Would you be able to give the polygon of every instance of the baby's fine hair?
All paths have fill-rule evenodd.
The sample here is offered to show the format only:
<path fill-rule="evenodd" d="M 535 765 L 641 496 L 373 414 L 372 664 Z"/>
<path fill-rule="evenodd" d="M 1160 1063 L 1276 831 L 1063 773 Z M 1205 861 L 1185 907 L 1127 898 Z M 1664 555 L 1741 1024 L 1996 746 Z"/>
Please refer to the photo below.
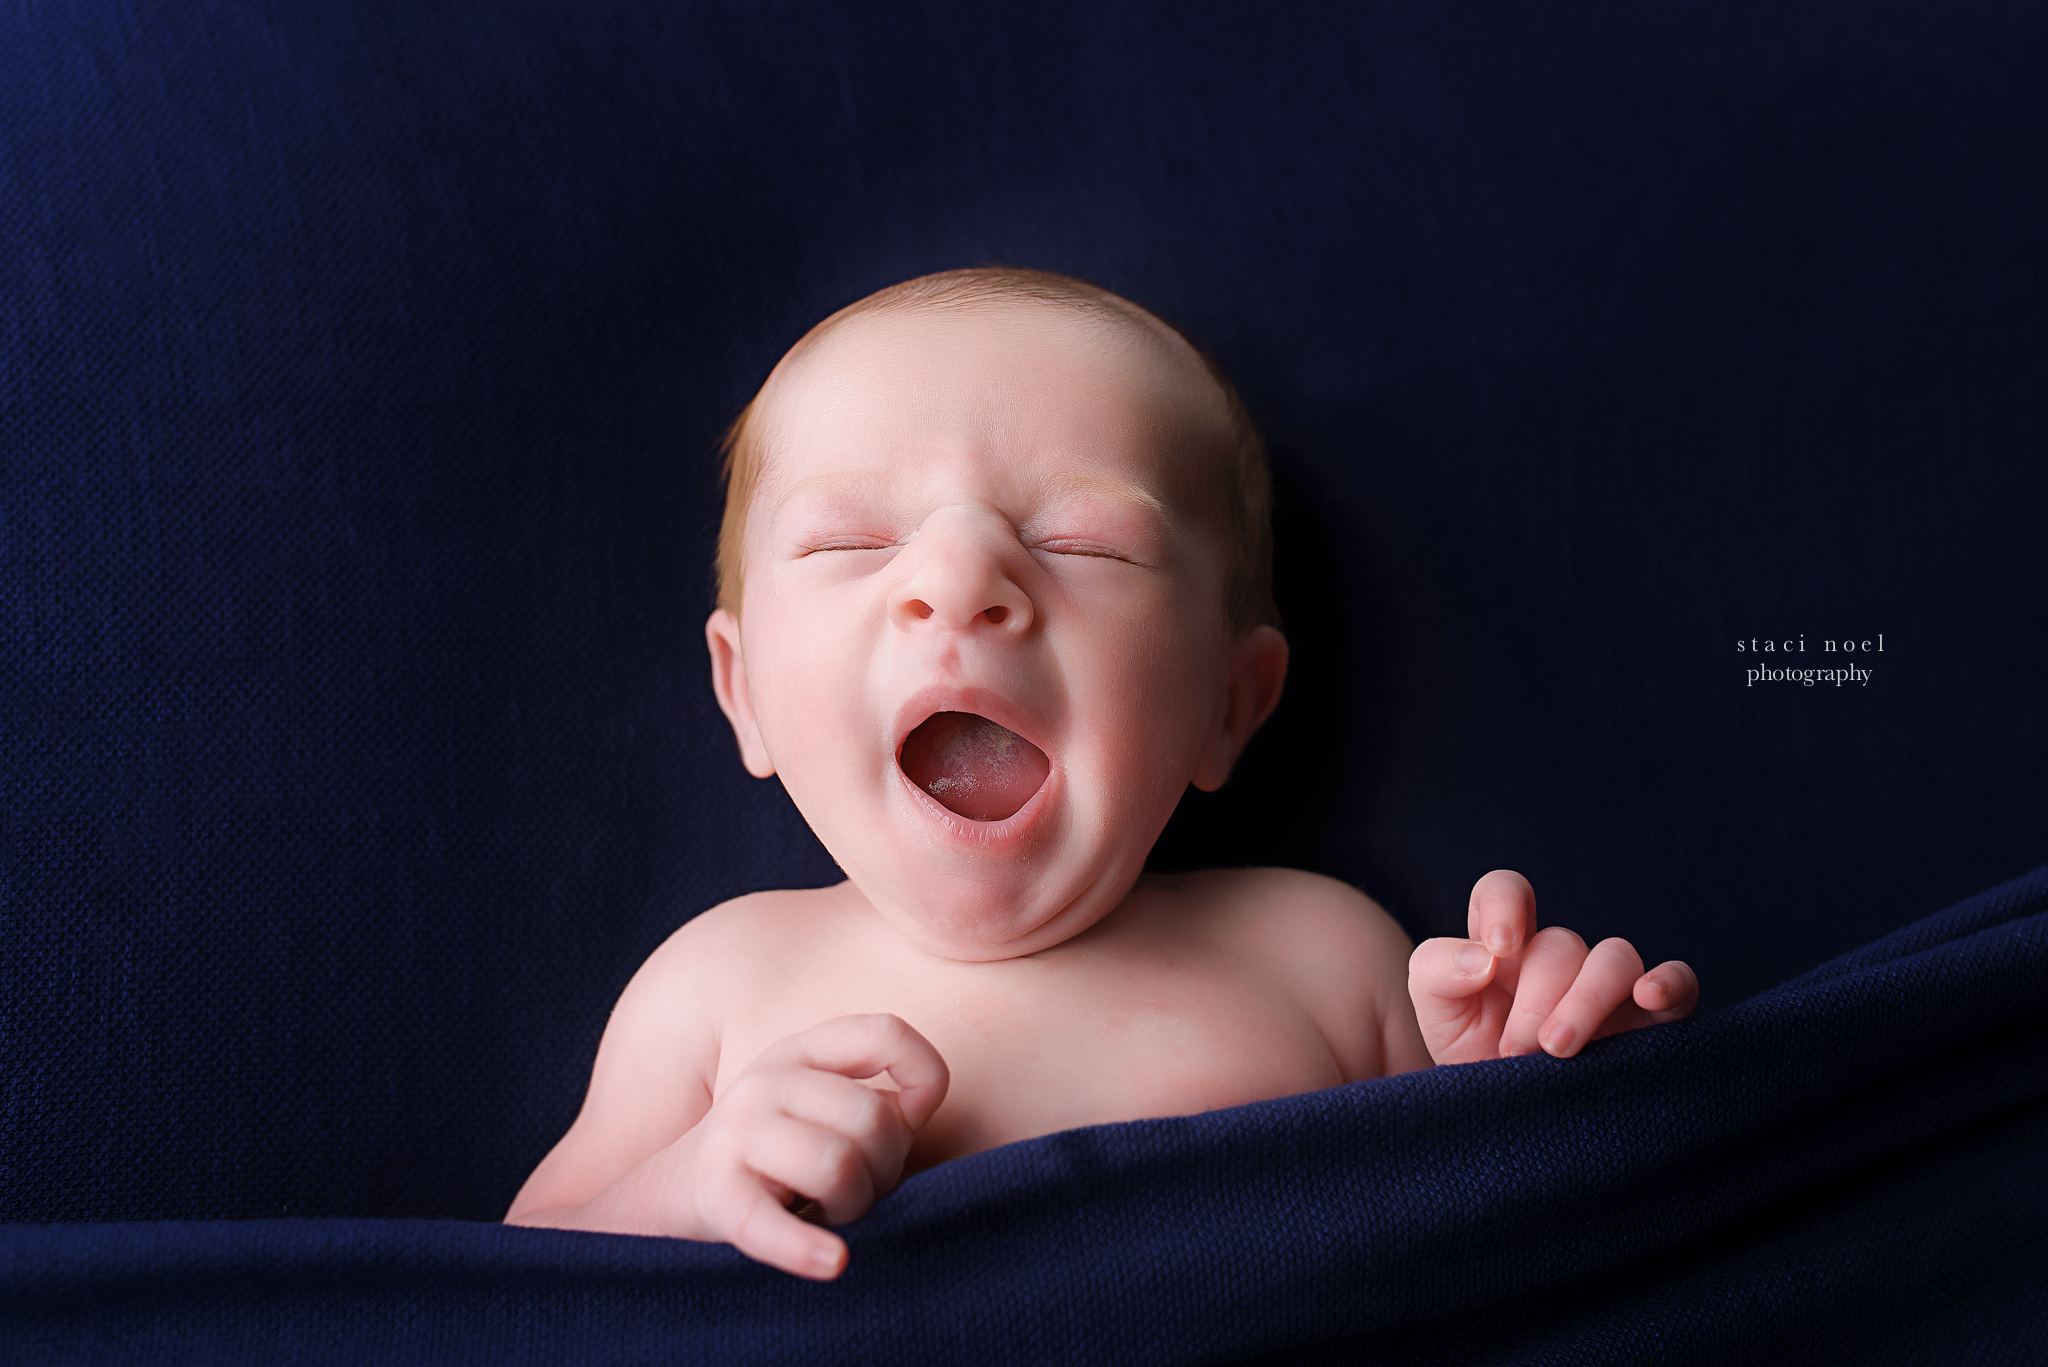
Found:
<path fill-rule="evenodd" d="M 1226 417 L 1224 430 L 1200 451 L 1208 476 L 1193 481 L 1226 549 L 1226 610 L 1234 633 L 1280 622 L 1272 591 L 1271 479 L 1263 442 L 1237 391 L 1214 358 L 1173 325 L 1120 296 L 1075 277 L 1019 267 L 987 266 L 929 274 L 883 289 L 837 311 L 809 331 L 784 357 L 782 365 L 810 350 L 839 325 L 863 314 L 919 308 L 944 310 L 1023 300 L 1074 308 L 1124 326 L 1159 332 L 1186 347 L 1219 394 Z M 747 520 L 765 462 L 764 442 L 758 429 L 765 384 L 724 434 L 722 470 L 725 500 L 714 565 L 718 605 L 737 616 L 741 608 L 743 542 Z"/>

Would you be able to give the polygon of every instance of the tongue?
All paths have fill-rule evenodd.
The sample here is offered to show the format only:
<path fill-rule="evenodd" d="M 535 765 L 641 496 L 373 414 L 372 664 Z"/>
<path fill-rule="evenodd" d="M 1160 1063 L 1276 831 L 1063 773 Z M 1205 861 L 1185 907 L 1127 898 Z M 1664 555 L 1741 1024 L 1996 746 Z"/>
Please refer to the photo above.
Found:
<path fill-rule="evenodd" d="M 1039 748 L 1010 730 L 975 714 L 941 711 L 928 719 L 905 738 L 899 761 L 905 774 L 954 814 L 978 821 L 1004 820 L 1020 809 L 1046 780 L 1050 762 Z"/>

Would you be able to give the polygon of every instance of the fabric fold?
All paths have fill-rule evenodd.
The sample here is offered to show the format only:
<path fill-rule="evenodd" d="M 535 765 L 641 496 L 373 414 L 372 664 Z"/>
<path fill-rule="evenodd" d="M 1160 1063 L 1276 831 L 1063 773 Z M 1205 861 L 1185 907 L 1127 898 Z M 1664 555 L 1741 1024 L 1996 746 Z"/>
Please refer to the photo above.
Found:
<path fill-rule="evenodd" d="M 1569 1062 L 1538 1056 L 1428 1071 L 1220 1112 L 1071 1131 L 973 1156 L 915 1176 L 846 1233 L 853 1264 L 840 1283 L 815 1286 L 753 1264 L 723 1246 L 446 1222 L 355 1220 L 12 1226 L 0 1240 L 0 1325 L 20 1361 L 547 1361 L 1096 1363 L 1391 1360 L 1719 1361 L 1796 1354 L 1802 1361 L 1940 1360 L 1963 1339 L 2006 1352 L 2048 1343 L 2048 1190 L 2037 1170 L 2048 1143 L 2048 868 L 1943 911 L 1726 1012 L 1596 1043 Z"/>

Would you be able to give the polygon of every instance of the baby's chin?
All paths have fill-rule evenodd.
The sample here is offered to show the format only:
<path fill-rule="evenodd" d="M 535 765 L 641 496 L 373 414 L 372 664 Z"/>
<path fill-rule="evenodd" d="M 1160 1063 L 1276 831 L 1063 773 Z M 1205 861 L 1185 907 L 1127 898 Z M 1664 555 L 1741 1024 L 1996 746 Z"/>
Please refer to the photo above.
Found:
<path fill-rule="evenodd" d="M 990 961 L 1020 957 L 1047 949 L 1081 933 L 1115 909 L 1131 889 L 1143 868 L 1143 852 L 1130 859 L 1104 850 L 1088 861 L 1064 859 L 1050 865 L 1036 860 L 972 871 L 931 867 L 953 861 L 901 858 L 882 868 L 841 861 L 857 891 L 911 945 L 927 953 L 958 961 Z"/>

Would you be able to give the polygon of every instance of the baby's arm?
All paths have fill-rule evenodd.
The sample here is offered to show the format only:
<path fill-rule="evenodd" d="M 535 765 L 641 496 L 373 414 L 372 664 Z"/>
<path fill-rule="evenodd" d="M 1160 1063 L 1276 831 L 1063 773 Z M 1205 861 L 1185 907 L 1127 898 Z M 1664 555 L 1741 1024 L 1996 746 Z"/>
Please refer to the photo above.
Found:
<path fill-rule="evenodd" d="M 1628 941 L 1612 937 L 1589 949 L 1577 934 L 1558 926 L 1538 931 L 1533 888 L 1519 873 L 1496 869 L 1475 884 L 1468 910 L 1468 940 L 1450 937 L 1427 940 L 1415 950 L 1409 965 L 1409 991 L 1430 1056 L 1439 1063 L 1476 1061 L 1543 1050 L 1560 1058 L 1572 1056 L 1589 1040 L 1689 1015 L 1698 1000 L 1697 978 L 1685 963 L 1671 960 L 1646 973 L 1639 955 Z"/>
<path fill-rule="evenodd" d="M 827 1280 L 843 1271 L 848 1253 L 842 1239 L 791 1214 L 787 1204 L 798 1194 L 816 1199 L 832 1224 L 855 1219 L 897 1183 L 912 1136 L 934 1113 L 948 1088 L 947 1068 L 932 1046 L 900 1019 L 884 1015 L 839 1017 L 773 1044 L 712 1099 L 718 1041 L 693 992 L 679 991 L 674 940 L 646 964 L 624 993 L 602 1040 L 585 1106 L 567 1135 L 532 1174 L 508 1211 L 505 1222 L 730 1242 L 745 1254 L 798 1275 Z M 901 1090 L 889 1093 L 855 1080 L 887 1071 Z"/>

